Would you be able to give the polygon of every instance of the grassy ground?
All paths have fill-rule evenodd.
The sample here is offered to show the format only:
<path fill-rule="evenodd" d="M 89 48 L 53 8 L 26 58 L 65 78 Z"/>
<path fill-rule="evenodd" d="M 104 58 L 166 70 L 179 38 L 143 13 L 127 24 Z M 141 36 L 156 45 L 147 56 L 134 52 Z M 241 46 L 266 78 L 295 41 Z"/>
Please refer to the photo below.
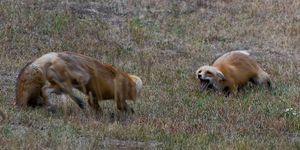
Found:
<path fill-rule="evenodd" d="M 0 124 L 0 141 L 1 149 L 117 149 L 269 149 L 300 149 L 300 7 L 300 1 L 296 0 L 279 1 L 275 0 L 264 1 L 254 0 L 216 0 L 180 1 L 154 0 L 150 1 L 118 0 L 78 1 L 38 0 L 1 0 L 0 8 L 0 107 L 7 114 L 8 119 Z M 138 101 L 129 103 L 137 113 L 121 121 L 110 120 L 110 114 L 117 112 L 115 104 L 111 101 L 101 102 L 104 113 L 99 119 L 85 114 L 68 98 L 66 102 L 60 97 L 53 96 L 59 112 L 52 114 L 41 108 L 17 111 L 14 106 L 16 76 L 22 67 L 27 63 L 50 51 L 73 51 L 94 57 L 105 63 L 111 63 L 116 67 L 128 72 L 141 76 L 144 83 L 143 95 Z M 198 82 L 195 77 L 195 70 L 204 64 L 208 64 L 216 57 L 225 52 L 239 49 L 249 49 L 261 65 L 271 76 L 274 86 L 272 91 L 250 85 L 240 92 L 237 97 L 226 98 L 222 95 L 212 92 L 199 93 Z"/>

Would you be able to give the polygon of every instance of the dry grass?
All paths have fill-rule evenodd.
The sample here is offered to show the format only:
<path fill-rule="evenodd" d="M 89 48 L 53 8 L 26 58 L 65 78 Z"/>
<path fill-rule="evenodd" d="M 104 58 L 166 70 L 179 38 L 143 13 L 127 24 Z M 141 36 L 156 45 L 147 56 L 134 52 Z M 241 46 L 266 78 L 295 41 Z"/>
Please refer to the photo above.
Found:
<path fill-rule="evenodd" d="M 275 0 L 262 1 L 256 0 L 216 0 L 180 1 L 154 0 L 150 1 L 118 0 L 109 1 L 103 0 L 91 1 L 13 0 L 2 0 L 0 4 L 0 108 L 7 113 L 8 119 L 0 124 L 0 141 L 1 149 L 134 149 L 166 149 L 296 149 L 300 149 L 300 41 L 300 2 L 296 0 L 279 1 Z M 71 100 L 67 100 L 65 110 L 62 98 L 54 96 L 59 112 L 52 114 L 43 109 L 32 109 L 17 111 L 13 105 L 15 96 L 14 89 L 16 77 L 20 69 L 28 62 L 50 51 L 72 51 L 91 56 L 129 72 L 141 76 L 145 84 L 142 97 L 139 101 L 130 104 L 137 113 L 121 121 L 110 120 L 110 114 L 117 111 L 113 102 L 101 102 L 104 113 L 98 120 L 91 116 L 86 116 Z M 193 72 L 201 65 L 208 64 L 218 55 L 225 52 L 238 49 L 249 49 L 263 67 L 271 76 L 275 88 L 271 91 L 258 87 L 247 86 L 237 97 L 226 98 L 222 95 L 211 92 L 202 93 L 198 92 L 198 83 Z M 288 107 L 294 109 L 285 111 Z"/>

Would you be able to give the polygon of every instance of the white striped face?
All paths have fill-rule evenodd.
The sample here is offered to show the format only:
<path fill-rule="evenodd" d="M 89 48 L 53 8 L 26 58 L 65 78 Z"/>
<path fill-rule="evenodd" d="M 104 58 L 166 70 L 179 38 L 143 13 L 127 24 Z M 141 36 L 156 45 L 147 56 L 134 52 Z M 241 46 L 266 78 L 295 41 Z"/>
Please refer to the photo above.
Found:
<path fill-rule="evenodd" d="M 212 66 L 202 66 L 196 71 L 196 75 L 200 82 L 200 90 L 203 91 L 211 87 L 213 87 L 217 88 L 216 84 L 217 85 L 219 81 L 225 79 L 223 73 L 216 68 Z"/>

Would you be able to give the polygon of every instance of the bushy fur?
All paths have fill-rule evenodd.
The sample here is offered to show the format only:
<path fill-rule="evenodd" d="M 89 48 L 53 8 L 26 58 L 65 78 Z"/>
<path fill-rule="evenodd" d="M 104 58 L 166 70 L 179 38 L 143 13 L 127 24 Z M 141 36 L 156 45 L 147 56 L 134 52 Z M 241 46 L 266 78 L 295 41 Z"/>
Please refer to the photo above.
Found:
<path fill-rule="evenodd" d="M 45 81 L 43 72 L 39 69 L 39 67 L 31 63 L 26 64 L 24 68 L 22 68 L 17 78 L 16 87 L 16 104 L 19 108 L 29 106 L 35 107 L 36 106 L 43 106 L 47 103 L 43 100 L 41 90 L 43 86 L 44 86 L 46 81 Z"/>
<path fill-rule="evenodd" d="M 212 88 L 217 90 L 227 92 L 225 94 L 236 93 L 239 88 L 243 86 L 249 81 L 250 81 L 256 84 L 266 84 L 272 86 L 268 74 L 260 68 L 255 59 L 251 57 L 247 51 L 233 51 L 223 55 L 214 61 L 214 63 L 210 66 L 203 66 L 196 70 L 196 75 L 200 82 L 200 90 L 205 90 L 209 88 Z"/>
<path fill-rule="evenodd" d="M 72 89 L 75 88 L 88 95 L 89 97 L 88 103 L 95 109 L 100 110 L 98 103 L 99 100 L 103 100 L 112 99 L 116 100 L 117 106 L 119 110 L 124 111 L 133 110 L 127 105 L 126 100 L 135 100 L 140 93 L 142 86 L 142 82 L 140 78 L 126 73 L 116 69 L 110 65 L 101 63 L 97 60 L 93 58 L 79 54 L 70 52 L 62 52 L 58 53 L 50 53 L 46 54 L 24 67 L 21 71 L 17 80 L 16 93 L 16 105 L 20 107 L 29 106 L 38 106 L 36 105 L 50 106 L 48 99 L 49 93 L 66 94 L 70 96 L 81 108 L 84 108 L 84 101 L 74 93 Z"/>

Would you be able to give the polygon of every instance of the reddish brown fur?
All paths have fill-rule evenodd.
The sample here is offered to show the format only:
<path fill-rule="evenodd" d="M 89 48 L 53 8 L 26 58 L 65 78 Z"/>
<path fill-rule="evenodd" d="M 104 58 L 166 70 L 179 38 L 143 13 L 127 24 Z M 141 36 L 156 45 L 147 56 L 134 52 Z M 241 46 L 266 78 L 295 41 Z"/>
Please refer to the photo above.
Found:
<path fill-rule="evenodd" d="M 261 69 L 258 65 L 255 59 L 246 54 L 239 52 L 230 52 L 226 54 L 217 59 L 212 65 L 212 67 L 206 67 L 208 68 L 203 67 L 198 69 L 197 72 L 202 72 L 202 73 L 209 70 L 213 73 L 212 80 L 215 84 L 214 85 L 215 88 L 221 90 L 227 90 L 227 92 L 232 93 L 236 93 L 238 88 L 243 86 L 249 81 L 250 81 L 256 84 L 262 84 L 266 83 L 270 86 L 270 82 L 268 74 Z M 215 68 L 222 73 L 224 77 L 223 78 L 219 78 L 215 75 L 218 74 L 210 68 Z"/>
<path fill-rule="evenodd" d="M 58 57 L 60 58 L 53 63 L 50 68 L 58 72 L 56 72 L 61 78 L 70 80 L 70 83 L 65 82 L 62 86 L 67 89 L 72 86 L 78 89 L 88 95 L 91 93 L 93 97 L 93 100 L 89 100 L 89 103 L 94 109 L 99 110 L 98 100 L 114 99 L 116 100 L 118 109 L 124 111 L 128 111 L 129 107 L 125 101 L 127 99 L 135 100 L 136 96 L 135 84 L 128 75 L 127 73 L 118 70 L 114 68 L 110 65 L 101 63 L 97 60 L 93 58 L 78 54 L 69 52 L 64 53 L 59 53 Z M 54 82 L 49 82 L 51 83 L 50 88 L 57 88 L 57 86 L 63 88 Z M 54 77 L 47 76 L 48 81 L 52 81 Z M 88 75 L 90 79 L 88 80 L 82 79 Z M 62 72 L 71 72 L 64 74 L 58 74 Z M 65 64 L 73 64 L 69 66 Z M 83 86 L 79 85 L 83 83 Z M 78 74 L 73 74 L 76 72 Z M 67 85 L 71 83 L 72 85 Z"/>
<path fill-rule="evenodd" d="M 257 77 L 260 71 L 260 69 L 258 65 L 254 59 L 246 55 L 238 53 L 235 53 L 226 59 L 221 60 L 223 61 L 218 61 L 214 62 L 212 66 L 216 67 L 219 70 L 224 74 L 225 78 L 225 80 L 220 81 L 224 86 L 229 87 L 229 92 L 234 92 L 239 86 L 243 86 L 249 81 L 254 78 L 258 78 Z"/>
<path fill-rule="evenodd" d="M 45 104 L 48 104 L 48 90 L 51 90 L 57 93 L 65 93 L 71 96 L 71 97 L 82 109 L 84 106 L 81 99 L 74 94 L 72 88 L 76 88 L 88 95 L 91 95 L 89 103 L 94 109 L 99 110 L 98 100 L 115 99 L 119 110 L 124 111 L 132 110 L 127 104 L 125 100 L 135 100 L 137 96 L 135 82 L 131 79 L 127 73 L 118 70 L 107 64 L 102 64 L 96 59 L 79 54 L 68 52 L 57 53 L 57 57 L 53 58 L 43 66 L 39 66 L 41 70 L 35 71 L 30 67 L 25 67 L 25 69 L 20 72 L 17 83 L 17 91 L 16 102 L 17 106 L 24 106 L 28 101 L 32 99 L 36 102 L 41 98 Z M 27 83 L 33 82 L 35 78 L 39 81 L 33 84 L 27 85 Z M 28 76 L 33 74 L 31 72 L 38 72 L 31 77 Z M 35 85 L 32 88 L 31 85 Z"/>
<path fill-rule="evenodd" d="M 44 85 L 45 84 L 45 80 L 43 76 L 43 74 L 37 67 L 31 66 L 32 62 L 31 62 L 27 64 L 26 64 L 24 68 L 22 68 L 17 78 L 16 89 L 16 106 L 19 108 L 28 106 L 32 106 L 45 105 L 45 103 L 42 99 L 41 94 L 41 89 Z"/>

